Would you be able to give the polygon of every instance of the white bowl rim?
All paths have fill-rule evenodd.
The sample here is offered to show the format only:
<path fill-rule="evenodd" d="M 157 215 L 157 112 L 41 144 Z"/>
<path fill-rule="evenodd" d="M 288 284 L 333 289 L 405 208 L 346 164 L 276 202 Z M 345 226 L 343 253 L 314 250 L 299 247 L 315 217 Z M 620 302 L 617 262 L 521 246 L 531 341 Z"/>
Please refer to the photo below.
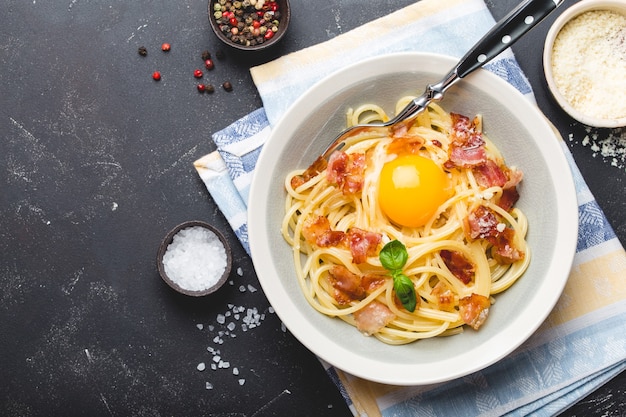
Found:
<path fill-rule="evenodd" d="M 480 78 L 496 91 L 505 91 L 513 97 L 516 112 L 526 112 L 542 132 L 542 156 L 549 162 L 548 167 L 556 188 L 564 194 L 555 201 L 559 241 L 558 256 L 551 260 L 545 275 L 550 276 L 550 280 L 543 280 L 540 287 L 541 305 L 532 311 L 532 316 L 516 317 L 511 324 L 497 334 L 493 344 L 477 358 L 468 354 L 461 354 L 449 361 L 443 370 L 441 361 L 431 364 L 390 364 L 383 361 L 356 355 L 351 350 L 328 339 L 322 331 L 308 325 L 285 289 L 273 278 L 279 275 L 274 265 L 267 263 L 273 249 L 268 244 L 266 238 L 267 192 L 277 179 L 269 175 L 254 175 L 250 189 L 249 202 L 255 201 L 255 210 L 248 210 L 248 229 L 252 260 L 260 283 L 270 303 L 288 330 L 305 346 L 322 360 L 352 375 L 380 383 L 405 386 L 431 384 L 452 380 L 483 369 L 505 357 L 527 340 L 545 320 L 557 302 L 567 282 L 576 248 L 578 229 L 578 207 L 573 177 L 557 136 L 549 123 L 535 105 L 507 82 L 489 71 L 480 68 L 472 77 Z M 322 79 L 294 102 L 273 129 L 259 156 L 257 167 L 272 167 L 278 157 L 282 142 L 288 141 L 289 126 L 298 108 L 303 106 L 312 107 L 323 100 L 325 95 L 348 82 L 354 82 L 385 71 L 381 68 L 401 68 L 403 62 L 421 59 L 443 60 L 450 69 L 457 62 L 456 58 L 438 54 L 414 52 L 402 52 L 366 59 L 348 66 Z M 358 66 L 362 71 L 355 71 Z"/>
<path fill-rule="evenodd" d="M 579 15 L 586 12 L 596 10 L 620 10 L 622 14 L 626 16 L 626 3 L 622 0 L 583 0 L 570 6 L 560 15 L 556 19 L 547 33 L 544 45 L 543 58 L 543 64 L 545 77 L 550 91 L 560 107 L 574 119 L 588 126 L 603 128 L 616 128 L 626 126 L 626 117 L 605 119 L 593 117 L 585 114 L 573 107 L 563 95 L 558 88 L 554 79 L 552 67 L 552 47 L 557 36 L 563 27 L 570 21 Z"/>

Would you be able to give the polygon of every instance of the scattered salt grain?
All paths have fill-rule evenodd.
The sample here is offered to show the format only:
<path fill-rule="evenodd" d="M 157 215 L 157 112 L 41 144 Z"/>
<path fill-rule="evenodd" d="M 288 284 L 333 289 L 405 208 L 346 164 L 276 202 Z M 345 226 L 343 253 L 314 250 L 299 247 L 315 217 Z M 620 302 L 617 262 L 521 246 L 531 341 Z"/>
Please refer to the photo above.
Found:
<path fill-rule="evenodd" d="M 242 293 L 244 293 L 246 291 L 246 287 L 244 285 L 240 285 L 239 287 L 239 291 Z"/>
<path fill-rule="evenodd" d="M 206 366 L 204 362 L 202 362 L 197 365 L 197 370 L 200 371 L 204 371 L 206 368 Z"/>
<path fill-rule="evenodd" d="M 237 273 L 239 276 L 243 276 L 243 271 L 241 267 L 238 267 L 236 273 L 237 271 Z"/>
<path fill-rule="evenodd" d="M 209 390 L 213 389 L 213 385 L 209 382 L 206 382 L 205 386 L 207 390 Z"/>
<path fill-rule="evenodd" d="M 202 330 L 204 326 L 202 326 L 204 325 L 200 323 L 195 326 L 200 330 Z"/>
<path fill-rule="evenodd" d="M 227 257 L 225 248 L 217 235 L 211 231 L 201 226 L 191 226 L 181 230 L 174 236 L 171 244 L 169 244 L 163 257 L 163 266 L 168 277 L 183 289 L 191 291 L 202 291 L 216 284 L 226 269 L 227 263 Z"/>
<path fill-rule="evenodd" d="M 232 371 L 233 375 L 237 376 L 238 374 L 239 376 L 239 369 L 236 367 L 234 367 Z"/>
<path fill-rule="evenodd" d="M 243 379 L 239 379 L 238 381 L 240 386 L 243 386 L 245 383 L 245 379 L 241 378 Z"/>

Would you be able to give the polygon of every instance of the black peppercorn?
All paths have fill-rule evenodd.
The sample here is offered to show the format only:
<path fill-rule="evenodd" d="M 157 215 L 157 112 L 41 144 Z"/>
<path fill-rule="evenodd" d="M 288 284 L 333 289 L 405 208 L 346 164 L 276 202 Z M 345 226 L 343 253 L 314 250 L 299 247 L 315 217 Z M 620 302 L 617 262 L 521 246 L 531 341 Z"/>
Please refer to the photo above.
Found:
<path fill-rule="evenodd" d="M 225 91 L 229 92 L 233 90 L 233 88 L 232 84 L 228 81 L 225 81 L 222 86 Z"/>
<path fill-rule="evenodd" d="M 147 48 L 144 46 L 140 46 L 138 49 L 138 51 L 139 55 L 144 56 L 148 55 L 147 54 Z"/>
<path fill-rule="evenodd" d="M 211 59 L 211 54 L 208 50 L 204 50 L 201 56 L 203 61 L 205 61 Z"/>

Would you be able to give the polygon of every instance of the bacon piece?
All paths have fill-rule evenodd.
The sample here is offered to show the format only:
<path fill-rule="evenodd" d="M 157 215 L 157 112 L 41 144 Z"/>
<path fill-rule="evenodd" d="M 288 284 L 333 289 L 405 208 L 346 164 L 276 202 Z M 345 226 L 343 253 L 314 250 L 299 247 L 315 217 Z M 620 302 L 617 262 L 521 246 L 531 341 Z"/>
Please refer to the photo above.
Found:
<path fill-rule="evenodd" d="M 361 281 L 361 285 L 365 290 L 369 294 L 381 286 L 385 283 L 387 278 L 385 276 L 372 274 L 368 274 L 363 276 Z"/>
<path fill-rule="evenodd" d="M 310 217 L 304 222 L 302 233 L 306 241 L 319 247 L 332 247 L 343 246 L 349 248 L 353 259 L 353 263 L 357 264 L 366 262 L 367 257 L 376 256 L 378 252 L 378 247 L 382 239 L 382 234 L 371 232 L 354 227 L 350 229 L 347 233 L 332 230 L 328 218 L 324 216 Z"/>
<path fill-rule="evenodd" d="M 446 250 L 441 250 L 440 254 L 444 262 L 452 274 L 456 276 L 460 281 L 466 284 L 470 283 L 475 275 L 475 267 L 461 252 Z"/>
<path fill-rule="evenodd" d="M 481 132 L 477 125 L 477 120 L 471 120 L 465 116 L 451 112 L 453 130 L 451 134 L 451 143 L 449 149 L 449 159 L 443 164 L 447 168 L 459 167 L 468 168 L 478 166 L 486 162 L 487 157 Z"/>
<path fill-rule="evenodd" d="M 485 163 L 474 168 L 473 167 L 473 172 L 478 184 L 483 187 L 488 188 L 494 186 L 502 187 L 508 182 L 508 177 L 503 169 L 492 160 L 488 159 Z"/>
<path fill-rule="evenodd" d="M 361 276 L 353 273 L 343 265 L 334 265 L 329 271 L 329 280 L 335 291 L 333 296 L 340 305 L 346 305 L 353 301 L 359 301 L 378 288 L 386 282 L 387 277 L 381 275 L 369 274 Z"/>
<path fill-rule="evenodd" d="M 504 190 L 505 189 L 513 188 L 515 187 L 522 181 L 523 177 L 523 173 L 521 170 L 515 169 L 509 169 L 511 168 L 507 169 L 507 175 L 508 179 L 507 183 L 503 185 Z"/>
<path fill-rule="evenodd" d="M 470 213 L 467 219 L 469 227 L 469 235 L 471 239 L 486 239 L 495 236 L 498 232 L 497 227 L 499 222 L 497 216 L 492 210 L 482 205 L 480 205 Z"/>
<path fill-rule="evenodd" d="M 357 311 L 353 314 L 356 323 L 357 329 L 367 335 L 371 335 L 377 332 L 395 319 L 395 315 L 387 306 L 380 302 L 374 300 L 361 309 Z"/>
<path fill-rule="evenodd" d="M 512 188 L 508 188 L 504 189 L 499 201 L 498 202 L 498 206 L 499 206 L 508 212 L 515 204 L 519 199 L 519 194 L 516 187 L 514 185 Z"/>
<path fill-rule="evenodd" d="M 364 179 L 364 174 L 366 162 L 365 154 L 361 153 L 348 154 L 341 151 L 337 151 L 331 154 L 326 171 L 328 181 L 333 184 L 337 184 L 344 194 L 353 194 L 362 190 Z"/>
<path fill-rule="evenodd" d="M 367 257 L 376 255 L 378 246 L 382 240 L 382 235 L 374 232 L 370 232 L 354 227 L 348 230 L 346 238 L 355 264 L 364 263 L 367 259 Z"/>
<path fill-rule="evenodd" d="M 351 272 L 344 265 L 334 265 L 329 271 L 330 282 L 335 290 L 334 297 L 340 305 L 344 305 L 348 304 L 352 301 L 361 300 L 366 297 L 366 292 L 362 285 L 362 280 L 360 276 Z"/>
<path fill-rule="evenodd" d="M 498 186 L 503 188 L 503 193 L 498 203 L 498 205 L 507 211 L 509 211 L 519 199 L 519 195 L 516 189 L 517 184 L 519 184 L 523 178 L 523 172 L 516 169 L 511 169 L 504 165 L 497 165 L 493 160 L 487 160 L 484 164 L 473 168 L 474 175 L 479 185 L 486 188 L 494 186 Z"/>
<path fill-rule="evenodd" d="M 502 232 L 498 233 L 495 238 L 489 240 L 494 246 L 495 250 L 493 253 L 494 258 L 501 264 L 510 264 L 515 262 L 524 258 L 525 254 L 513 246 L 514 231 L 510 228 L 505 228 Z"/>
<path fill-rule="evenodd" d="M 319 156 L 301 175 L 297 175 L 292 178 L 290 182 L 293 189 L 295 189 L 308 181 L 327 168 L 327 160 Z"/>
<path fill-rule="evenodd" d="M 404 155 L 405 154 L 417 154 L 419 150 L 423 147 L 425 142 L 423 138 L 416 136 L 405 136 L 401 137 L 395 138 L 388 146 L 386 150 L 388 154 Z"/>
<path fill-rule="evenodd" d="M 489 298 L 478 294 L 473 293 L 469 296 L 459 299 L 459 312 L 463 321 L 477 331 L 487 318 L 489 312 L 490 304 Z"/>
<path fill-rule="evenodd" d="M 497 214 L 490 209 L 481 205 L 469 214 L 467 221 L 469 229 L 469 237 L 472 239 L 486 239 L 494 248 L 493 254 L 495 260 L 502 264 L 510 264 L 524 258 L 524 252 L 514 247 L 513 240 L 514 236 L 514 232 L 511 228 L 505 227 L 499 222 Z"/>
<path fill-rule="evenodd" d="M 437 303 L 440 309 L 447 311 L 453 311 L 455 305 L 454 294 L 450 288 L 442 281 L 439 281 L 432 290 L 430 294 L 437 298 Z"/>
<path fill-rule="evenodd" d="M 345 236 L 344 232 L 331 230 L 330 224 L 328 218 L 324 216 L 319 216 L 307 219 L 304 224 L 302 233 L 308 243 L 315 244 L 320 247 L 325 247 L 336 246 L 343 242 Z"/>

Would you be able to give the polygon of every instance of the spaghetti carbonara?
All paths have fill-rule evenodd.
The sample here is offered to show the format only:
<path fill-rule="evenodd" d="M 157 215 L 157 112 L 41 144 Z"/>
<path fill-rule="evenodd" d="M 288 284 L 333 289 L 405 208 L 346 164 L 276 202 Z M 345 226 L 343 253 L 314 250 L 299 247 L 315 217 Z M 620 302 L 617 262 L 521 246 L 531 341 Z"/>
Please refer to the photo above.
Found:
<path fill-rule="evenodd" d="M 308 302 L 321 313 L 342 319 L 367 335 L 372 335 L 388 344 L 402 344 L 430 337 L 461 333 L 466 324 L 477 330 L 486 320 L 494 295 L 508 288 L 520 277 L 528 266 L 530 255 L 526 242 L 527 219 L 514 205 L 519 197 L 517 189 L 523 172 L 507 165 L 498 150 L 482 131 L 482 118 L 450 113 L 433 103 L 411 123 L 391 132 L 373 128 L 350 138 L 342 149 L 333 153 L 327 161 L 320 158 L 307 169 L 290 172 L 285 180 L 286 196 L 282 234 L 293 249 L 293 258 L 300 286 Z M 348 125 L 389 120 L 384 110 L 377 106 L 369 104 L 348 112 Z M 396 111 L 403 108 L 413 97 L 406 97 L 398 102 Z M 394 266 L 395 259 L 402 260 Z"/>

